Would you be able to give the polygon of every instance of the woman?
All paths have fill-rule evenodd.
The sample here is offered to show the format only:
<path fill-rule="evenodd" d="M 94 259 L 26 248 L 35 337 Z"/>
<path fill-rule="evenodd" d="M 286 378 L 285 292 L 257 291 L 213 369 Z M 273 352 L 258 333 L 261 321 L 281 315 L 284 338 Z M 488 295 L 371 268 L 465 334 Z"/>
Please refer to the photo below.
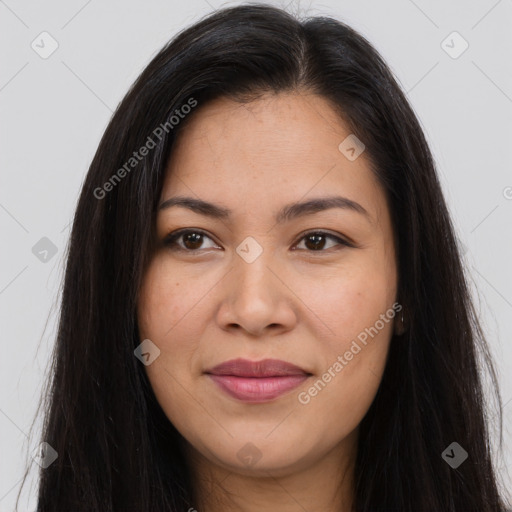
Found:
<path fill-rule="evenodd" d="M 84 184 L 72 228 L 51 386 L 48 396 L 37 511 L 323 511 L 503 512 L 504 507 L 491 458 L 480 370 L 486 367 L 496 382 L 486 345 L 470 297 L 453 229 L 430 152 L 415 115 L 382 58 L 365 39 L 344 24 L 326 17 L 299 21 L 275 7 L 248 5 L 220 10 L 178 35 L 151 61 L 120 104 L 104 134 Z"/>

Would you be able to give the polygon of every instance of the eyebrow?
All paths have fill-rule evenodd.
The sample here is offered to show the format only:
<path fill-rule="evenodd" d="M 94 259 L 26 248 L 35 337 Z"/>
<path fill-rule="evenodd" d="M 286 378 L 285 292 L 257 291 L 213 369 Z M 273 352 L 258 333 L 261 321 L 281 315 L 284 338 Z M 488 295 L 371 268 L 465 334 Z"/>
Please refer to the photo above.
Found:
<path fill-rule="evenodd" d="M 362 214 L 371 224 L 371 217 L 367 210 L 357 202 L 342 196 L 329 196 L 331 197 L 318 198 L 300 202 L 292 203 L 285 206 L 278 212 L 275 219 L 278 224 L 291 221 L 296 218 L 334 208 L 339 208 L 353 211 Z M 174 206 L 179 206 L 211 218 L 224 220 L 229 218 L 233 212 L 229 209 L 196 198 L 183 196 L 176 196 L 163 201 L 158 208 L 161 211 Z"/>

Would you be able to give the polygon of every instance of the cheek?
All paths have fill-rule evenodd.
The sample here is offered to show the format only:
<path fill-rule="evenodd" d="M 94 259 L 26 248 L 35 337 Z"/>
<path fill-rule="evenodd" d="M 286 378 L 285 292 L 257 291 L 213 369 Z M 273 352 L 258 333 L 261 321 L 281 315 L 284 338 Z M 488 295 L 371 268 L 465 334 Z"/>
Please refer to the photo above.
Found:
<path fill-rule="evenodd" d="M 386 363 L 390 340 L 392 336 L 395 313 L 393 307 L 396 291 L 396 275 L 393 261 L 370 253 L 367 257 L 358 259 L 344 269 L 338 269 L 317 288 L 309 289 L 309 306 L 329 329 L 316 348 L 323 367 L 318 368 L 317 376 L 300 400 L 309 410 L 308 415 L 322 419 L 333 434 L 341 428 L 346 434 L 358 425 L 368 410 L 378 389 Z"/>
<path fill-rule="evenodd" d="M 317 353 L 323 364 L 308 388 L 303 389 L 298 398 L 305 409 L 304 414 L 323 427 L 318 442 L 328 444 L 349 435 L 360 423 L 369 409 L 380 385 L 386 363 L 393 326 L 394 311 L 390 308 L 392 303 L 386 302 L 384 293 L 380 296 L 355 288 L 346 292 L 344 299 L 336 302 L 333 297 L 331 303 L 326 296 L 326 304 L 335 303 L 337 307 L 332 312 L 329 326 L 335 334 L 326 338 L 317 348 Z"/>
<path fill-rule="evenodd" d="M 327 279 L 303 281 L 306 286 L 299 292 L 307 298 L 308 307 L 321 319 L 324 326 L 325 338 L 321 341 L 326 350 L 331 353 L 345 351 L 347 344 L 359 334 L 374 325 L 380 318 L 394 303 L 396 294 L 396 277 L 395 268 L 392 263 L 382 258 L 376 258 L 369 254 L 362 258 L 354 252 L 354 261 L 347 261 L 343 268 L 337 268 L 331 272 Z M 383 329 L 387 334 L 393 321 L 389 321 Z"/>
<path fill-rule="evenodd" d="M 148 268 L 142 284 L 138 307 L 138 315 L 140 335 L 151 339 L 166 346 L 174 336 L 175 332 L 185 324 L 190 328 L 197 324 L 195 320 L 200 317 L 201 301 L 211 286 L 204 276 L 190 275 L 165 261 L 165 257 L 157 255 Z"/>
<path fill-rule="evenodd" d="M 189 284 L 185 277 L 174 269 L 163 264 L 157 256 L 148 268 L 141 287 L 138 305 L 139 340 L 150 339 L 159 348 L 160 354 L 152 363 L 144 368 L 155 396 L 166 416 L 176 426 L 181 426 L 181 419 L 189 415 L 187 400 L 189 396 L 184 390 L 191 388 L 191 383 L 194 354 L 197 348 L 193 340 L 198 339 L 193 330 L 195 322 L 189 322 L 194 312 L 194 306 L 200 299 L 195 297 L 200 291 Z"/>
<path fill-rule="evenodd" d="M 170 396 L 181 397 L 180 389 L 187 386 L 192 376 L 194 365 L 198 336 L 194 331 L 201 329 L 200 318 L 202 314 L 200 300 L 208 289 L 203 280 L 194 280 L 164 262 L 157 255 L 148 268 L 141 287 L 138 305 L 139 340 L 149 339 L 159 348 L 160 354 L 153 363 L 145 367 L 146 372 L 157 397 L 164 407 Z"/>
<path fill-rule="evenodd" d="M 328 387 L 342 389 L 342 395 L 356 397 L 367 391 L 371 394 L 375 391 L 384 368 L 392 332 L 395 313 L 393 309 L 393 287 L 388 286 L 387 280 L 374 276 L 369 281 L 366 276 L 360 279 L 356 276 L 333 284 L 329 289 L 323 289 L 322 296 L 312 307 L 329 327 L 328 334 L 318 346 L 324 366 L 321 372 L 331 370 L 329 374 L 332 378 Z"/>
<path fill-rule="evenodd" d="M 171 299 L 175 294 L 174 288 L 179 289 L 177 283 L 173 283 L 171 279 L 171 274 L 164 273 L 162 267 L 156 258 L 150 265 L 145 274 L 140 291 L 137 312 L 138 316 L 139 332 L 141 338 L 148 338 L 155 342 L 161 339 L 163 335 L 172 325 L 172 320 L 176 313 L 169 309 L 174 307 Z"/>

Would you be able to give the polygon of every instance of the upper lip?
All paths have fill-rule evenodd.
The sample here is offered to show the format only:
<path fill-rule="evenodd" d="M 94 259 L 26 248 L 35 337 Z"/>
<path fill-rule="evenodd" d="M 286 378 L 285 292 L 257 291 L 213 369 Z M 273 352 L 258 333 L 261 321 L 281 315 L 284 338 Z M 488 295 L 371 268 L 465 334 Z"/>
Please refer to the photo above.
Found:
<path fill-rule="evenodd" d="M 297 366 L 282 360 L 274 359 L 266 359 L 259 361 L 254 361 L 238 358 L 226 361 L 206 371 L 205 373 L 216 375 L 226 375 L 242 377 L 267 377 L 297 375 L 309 375 L 309 372 Z"/>

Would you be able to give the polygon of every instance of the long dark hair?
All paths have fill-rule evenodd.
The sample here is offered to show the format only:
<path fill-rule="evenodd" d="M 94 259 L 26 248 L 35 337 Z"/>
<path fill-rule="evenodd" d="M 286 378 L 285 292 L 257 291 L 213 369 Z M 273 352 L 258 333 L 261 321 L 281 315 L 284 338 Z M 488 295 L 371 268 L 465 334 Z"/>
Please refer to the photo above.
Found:
<path fill-rule="evenodd" d="M 392 338 L 386 369 L 378 392 L 361 425 L 355 477 L 356 511 L 447 512 L 500 512 L 504 510 L 493 464 L 481 369 L 488 369 L 498 410 L 495 420 L 501 438 L 501 401 L 488 349 L 472 303 L 459 248 L 428 145 L 415 114 L 386 64 L 367 40 L 345 24 L 325 16 L 299 20 L 284 11 L 268 5 L 248 4 L 219 10 L 177 35 L 152 59 L 120 103 L 103 136 L 86 177 L 77 206 L 69 242 L 57 337 L 48 386 L 44 393 L 44 426 L 41 440 L 58 452 L 58 458 L 39 474 L 38 511 L 185 511 L 194 506 L 194 487 L 180 435 L 158 405 L 142 365 L 132 352 L 140 342 L 136 314 L 139 287 L 152 250 L 156 209 L 170 152 L 177 134 L 206 102 L 224 95 L 244 103 L 267 93 L 310 91 L 326 98 L 365 146 L 373 171 L 384 188 L 389 202 L 398 249 L 398 295 L 405 312 L 406 334 Z M 470 456 L 455 470 L 440 455 L 453 442 L 459 443 Z M 132 161 L 134 151 L 148 144 L 150 137 L 154 145 L 145 156 Z M 195 105 L 187 118 L 185 105 Z"/>

